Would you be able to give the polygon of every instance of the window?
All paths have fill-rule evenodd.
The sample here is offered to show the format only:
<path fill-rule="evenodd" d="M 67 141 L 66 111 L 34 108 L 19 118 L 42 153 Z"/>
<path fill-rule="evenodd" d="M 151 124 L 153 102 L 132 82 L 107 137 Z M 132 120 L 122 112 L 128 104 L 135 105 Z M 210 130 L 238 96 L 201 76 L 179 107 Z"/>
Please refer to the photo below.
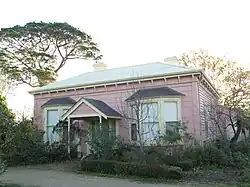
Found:
<path fill-rule="evenodd" d="M 153 140 L 154 140 L 158 137 L 159 129 L 158 109 L 158 103 L 156 102 L 154 103 L 143 103 L 141 106 L 141 111 L 140 118 L 142 133 L 141 131 L 141 136 L 142 136 L 144 141 Z"/>
<path fill-rule="evenodd" d="M 136 123 L 132 123 L 131 126 L 131 140 L 133 141 L 137 141 L 137 127 Z"/>
<path fill-rule="evenodd" d="M 49 108 L 45 108 L 46 122 L 46 132 L 45 141 L 47 141 L 51 142 L 60 141 L 62 137 L 63 140 L 64 134 L 66 134 L 67 133 L 67 128 L 61 128 L 61 130 L 58 129 L 56 133 L 55 131 L 53 134 L 53 130 L 56 125 L 59 121 L 63 114 L 65 114 L 68 110 L 68 108 L 64 107 L 47 107 Z M 65 130 L 66 132 L 64 132 Z"/>
<path fill-rule="evenodd" d="M 137 141 L 139 135 L 145 142 L 157 140 L 160 135 L 173 134 L 173 132 L 179 131 L 179 126 L 181 118 L 180 113 L 180 98 L 159 98 L 157 99 L 152 99 L 152 102 L 145 103 L 141 104 L 141 107 L 131 106 L 132 112 L 131 110 L 131 115 L 130 136 L 131 140 Z M 137 111 L 139 114 L 135 115 Z M 139 134 L 138 132 L 139 129 Z M 139 112 L 138 109 L 139 108 Z"/>
<path fill-rule="evenodd" d="M 59 110 L 57 109 L 53 109 L 55 110 L 47 110 L 47 122 L 46 126 L 47 130 L 47 139 L 50 143 L 51 142 L 59 141 L 59 136 L 55 131 L 53 134 L 53 128 L 55 127 L 59 120 Z"/>
<path fill-rule="evenodd" d="M 177 132 L 178 128 L 177 127 L 179 122 L 178 111 L 178 103 L 176 101 L 170 102 L 170 101 L 168 102 L 164 102 L 164 121 L 166 126 L 165 127 L 166 133 L 175 132 Z"/>

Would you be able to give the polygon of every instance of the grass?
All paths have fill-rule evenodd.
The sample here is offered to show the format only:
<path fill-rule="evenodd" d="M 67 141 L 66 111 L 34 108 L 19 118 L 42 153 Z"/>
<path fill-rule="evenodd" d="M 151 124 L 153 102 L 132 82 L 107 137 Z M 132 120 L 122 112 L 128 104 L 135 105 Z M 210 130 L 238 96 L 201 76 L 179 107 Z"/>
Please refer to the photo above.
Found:
<path fill-rule="evenodd" d="M 25 186 L 17 184 L 0 184 L 0 187 L 38 187 L 36 186 Z"/>
<path fill-rule="evenodd" d="M 79 171 L 79 170 L 75 172 L 78 174 L 88 175 L 92 176 L 103 177 L 114 178 L 125 179 L 131 181 L 141 182 L 146 183 L 154 183 L 152 184 L 158 183 L 162 183 L 175 184 L 179 184 L 181 183 L 177 180 L 173 180 L 161 178 L 157 179 L 158 178 L 147 178 L 135 176 L 127 175 L 117 175 L 102 173 L 93 172 Z"/>

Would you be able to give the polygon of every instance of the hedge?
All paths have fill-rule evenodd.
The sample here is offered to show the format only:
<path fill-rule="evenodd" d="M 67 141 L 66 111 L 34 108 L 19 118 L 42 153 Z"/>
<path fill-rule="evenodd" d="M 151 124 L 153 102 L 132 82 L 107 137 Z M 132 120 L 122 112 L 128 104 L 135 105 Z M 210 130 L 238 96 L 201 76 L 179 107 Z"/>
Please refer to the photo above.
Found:
<path fill-rule="evenodd" d="M 182 178 L 182 172 L 181 168 L 177 167 L 160 165 L 152 165 L 135 163 L 119 162 L 115 161 L 99 160 L 83 160 L 81 163 L 81 170 L 84 171 L 96 172 L 109 174 L 122 175 L 130 175 L 143 177 L 154 178 L 179 179 Z"/>
<path fill-rule="evenodd" d="M 2 158 L 8 166 L 28 165 L 33 164 L 43 164 L 48 163 L 59 162 L 64 161 L 69 159 L 67 151 L 67 147 L 66 145 L 56 142 L 50 145 L 41 145 L 41 147 L 31 147 L 28 149 L 23 150 L 18 152 L 19 151 L 15 151 L 8 153 L 3 154 Z M 70 153 L 71 158 L 77 158 L 77 150 L 75 146 L 73 147 L 72 145 L 71 150 L 71 155 Z"/>

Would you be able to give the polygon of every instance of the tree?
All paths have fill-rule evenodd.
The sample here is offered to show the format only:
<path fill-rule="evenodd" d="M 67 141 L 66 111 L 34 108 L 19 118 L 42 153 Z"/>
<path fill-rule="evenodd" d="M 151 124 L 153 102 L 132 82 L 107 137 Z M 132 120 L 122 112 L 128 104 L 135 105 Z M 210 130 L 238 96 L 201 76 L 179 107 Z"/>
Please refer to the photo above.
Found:
<path fill-rule="evenodd" d="M 215 87 L 221 96 L 220 100 L 220 104 L 224 105 L 231 108 L 242 108 L 250 107 L 245 104 L 250 102 L 250 71 L 242 67 L 235 61 L 230 60 L 226 58 L 222 58 L 210 55 L 204 50 L 199 51 L 193 51 L 188 54 L 183 54 L 180 58 L 178 62 L 183 65 L 190 67 L 194 67 L 203 69 L 206 75 L 211 82 Z"/>
<path fill-rule="evenodd" d="M 59 71 L 69 60 L 76 59 L 89 59 L 98 60 L 102 57 L 99 53 L 99 49 L 97 48 L 97 44 L 93 42 L 91 36 L 72 26 L 67 23 L 59 23 L 31 22 L 21 26 L 17 25 L 9 28 L 2 28 L 0 32 L 0 70 L 12 80 L 27 84 L 33 87 L 42 86 L 55 81 Z"/>
<path fill-rule="evenodd" d="M 184 54 L 180 57 L 179 62 L 181 64 L 190 67 L 202 68 L 208 78 L 215 87 L 219 93 L 220 97 L 219 104 L 211 105 L 207 106 L 204 112 L 207 117 L 207 120 L 216 126 L 216 128 L 221 136 L 225 138 L 224 134 L 228 128 L 232 128 L 234 135 L 231 139 L 232 144 L 237 141 L 241 133 L 250 128 L 249 120 L 250 86 L 250 71 L 241 66 L 235 61 L 230 60 L 226 58 L 222 58 L 210 55 L 204 50 L 194 51 L 188 54 Z"/>
<path fill-rule="evenodd" d="M 0 149 L 1 151 L 1 146 L 5 144 L 6 139 L 7 135 L 7 132 L 10 130 L 8 129 L 12 129 L 12 128 L 15 123 L 15 116 L 13 112 L 9 109 L 7 105 L 6 98 L 0 94 L 0 130 L 1 128 L 0 133 Z"/>
<path fill-rule="evenodd" d="M 1 92 L 0 95 L 0 133 L 0 174 L 1 174 L 5 171 L 6 167 L 2 159 L 3 153 L 5 149 L 5 146 L 9 143 L 9 139 L 8 136 L 10 131 L 11 133 L 13 127 L 15 123 L 15 116 L 13 112 L 8 108 L 5 97 L 1 95 Z"/>
<path fill-rule="evenodd" d="M 9 92 L 14 85 L 13 84 L 9 78 L 0 71 L 0 94 L 4 96 L 6 96 L 10 93 Z"/>

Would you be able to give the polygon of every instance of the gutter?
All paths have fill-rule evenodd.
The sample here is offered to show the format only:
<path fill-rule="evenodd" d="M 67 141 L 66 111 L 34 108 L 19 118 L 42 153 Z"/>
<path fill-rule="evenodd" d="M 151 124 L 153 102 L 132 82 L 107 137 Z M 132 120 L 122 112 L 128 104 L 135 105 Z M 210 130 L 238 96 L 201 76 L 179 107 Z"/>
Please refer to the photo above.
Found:
<path fill-rule="evenodd" d="M 66 87 L 51 88 L 45 89 L 40 89 L 28 91 L 28 93 L 32 94 L 32 95 L 40 93 L 50 92 L 54 92 L 61 91 L 69 89 L 80 89 L 84 87 L 98 86 L 102 84 L 104 85 L 106 84 L 110 84 L 117 83 L 117 84 L 125 82 L 133 82 L 137 80 L 146 79 L 152 79 L 162 77 L 171 77 L 181 75 L 187 75 L 195 73 L 202 73 L 204 76 L 202 69 L 196 69 L 198 70 L 193 70 L 185 71 L 180 73 L 178 72 L 161 74 L 154 76 L 145 76 L 140 77 L 140 76 L 132 78 L 126 79 L 120 79 L 112 81 L 101 81 L 93 83 L 87 84 L 83 84 L 73 85 Z M 210 81 L 208 80 L 211 86 L 215 89 L 212 85 Z"/>

